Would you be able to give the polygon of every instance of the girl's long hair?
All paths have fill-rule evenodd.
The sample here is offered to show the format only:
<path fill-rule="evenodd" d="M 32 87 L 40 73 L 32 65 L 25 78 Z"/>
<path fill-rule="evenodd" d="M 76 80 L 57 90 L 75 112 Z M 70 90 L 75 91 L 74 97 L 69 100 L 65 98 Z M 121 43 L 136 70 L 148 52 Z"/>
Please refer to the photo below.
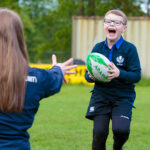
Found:
<path fill-rule="evenodd" d="M 25 45 L 23 31 L 23 27 L 22 22 L 19 16 L 14 12 L 10 10 L 5 8 L 1 8 L 0 11 L 0 111 L 3 112 L 10 112 L 8 113 L 17 112 L 22 112 L 24 106 L 25 90 L 26 86 L 25 81 L 27 75 L 28 61 L 28 57 L 27 50 Z"/>

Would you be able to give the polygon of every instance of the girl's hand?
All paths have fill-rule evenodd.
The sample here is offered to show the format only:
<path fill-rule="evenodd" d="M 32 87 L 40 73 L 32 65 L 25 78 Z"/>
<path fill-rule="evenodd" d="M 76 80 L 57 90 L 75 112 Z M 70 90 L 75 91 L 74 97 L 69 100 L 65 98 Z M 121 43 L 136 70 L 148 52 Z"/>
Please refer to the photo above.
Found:
<path fill-rule="evenodd" d="M 56 55 L 53 54 L 52 57 L 52 66 L 59 66 L 61 69 L 64 76 L 64 82 L 67 83 L 68 83 L 66 79 L 65 78 L 65 74 L 75 74 L 75 71 L 69 71 L 69 70 L 77 67 L 77 65 L 72 65 L 70 65 L 71 64 L 73 62 L 73 58 L 68 59 L 68 60 L 63 63 L 57 63 L 57 60 Z M 67 66 L 69 65 L 70 66 Z"/>
<path fill-rule="evenodd" d="M 120 75 L 120 71 L 115 65 L 112 61 L 111 64 L 108 66 L 112 69 L 108 71 L 109 75 L 108 73 L 108 79 L 111 79 L 116 78 Z"/>

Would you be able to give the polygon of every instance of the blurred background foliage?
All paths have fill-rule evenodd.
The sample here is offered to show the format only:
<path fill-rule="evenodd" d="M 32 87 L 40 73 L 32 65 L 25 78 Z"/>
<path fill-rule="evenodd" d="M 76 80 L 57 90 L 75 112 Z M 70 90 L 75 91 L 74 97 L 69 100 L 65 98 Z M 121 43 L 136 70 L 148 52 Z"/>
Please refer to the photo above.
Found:
<path fill-rule="evenodd" d="M 51 56 L 54 52 L 56 54 L 60 62 L 65 60 L 71 57 L 71 49 L 72 27 L 72 16 L 103 16 L 108 10 L 113 9 L 119 9 L 125 12 L 127 16 L 150 16 L 150 0 L 92 0 L 4 0 L 0 2 L 0 7 L 6 7 L 11 9 L 17 12 L 21 17 L 24 24 L 24 30 L 25 38 L 29 54 L 30 62 L 35 63 L 51 63 Z M 145 11 L 140 7 L 145 3 Z"/>

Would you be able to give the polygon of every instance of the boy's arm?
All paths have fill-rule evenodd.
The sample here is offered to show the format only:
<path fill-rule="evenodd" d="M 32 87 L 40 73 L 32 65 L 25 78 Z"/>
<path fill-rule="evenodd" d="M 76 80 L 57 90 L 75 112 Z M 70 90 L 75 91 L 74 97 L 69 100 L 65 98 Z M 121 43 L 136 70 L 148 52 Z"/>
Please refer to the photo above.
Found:
<path fill-rule="evenodd" d="M 118 78 L 119 79 L 123 80 L 127 83 L 135 83 L 139 81 L 140 81 L 141 77 L 141 70 L 140 63 L 138 55 L 136 48 L 136 47 L 133 46 L 131 50 L 129 51 L 127 59 L 127 70 L 124 70 L 120 69 L 120 74 Z"/>
<path fill-rule="evenodd" d="M 93 81 L 89 74 L 87 70 L 86 69 L 85 78 L 87 81 L 93 83 L 91 82 L 95 82 L 94 79 Z M 91 52 L 91 53 L 96 52 L 97 52 L 99 48 L 97 43 L 93 48 Z"/>

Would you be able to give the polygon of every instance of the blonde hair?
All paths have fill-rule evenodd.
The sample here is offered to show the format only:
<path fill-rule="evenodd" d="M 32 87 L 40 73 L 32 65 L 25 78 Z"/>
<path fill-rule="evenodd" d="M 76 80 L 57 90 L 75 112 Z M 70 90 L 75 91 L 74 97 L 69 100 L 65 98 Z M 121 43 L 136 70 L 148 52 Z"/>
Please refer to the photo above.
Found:
<path fill-rule="evenodd" d="M 23 28 L 22 22 L 20 18 L 16 13 L 11 10 L 5 8 L 1 8 L 0 11 L 0 71 L 0 111 L 3 112 L 20 112 L 23 110 L 25 93 L 25 79 L 27 74 L 28 62 L 28 56 L 25 43 L 24 41 Z"/>
<path fill-rule="evenodd" d="M 112 14 L 114 14 L 122 17 L 123 18 L 123 22 L 125 26 L 127 23 L 127 17 L 124 12 L 120 11 L 122 10 L 113 9 L 115 10 L 111 10 L 106 13 L 104 19 L 107 15 Z"/>

